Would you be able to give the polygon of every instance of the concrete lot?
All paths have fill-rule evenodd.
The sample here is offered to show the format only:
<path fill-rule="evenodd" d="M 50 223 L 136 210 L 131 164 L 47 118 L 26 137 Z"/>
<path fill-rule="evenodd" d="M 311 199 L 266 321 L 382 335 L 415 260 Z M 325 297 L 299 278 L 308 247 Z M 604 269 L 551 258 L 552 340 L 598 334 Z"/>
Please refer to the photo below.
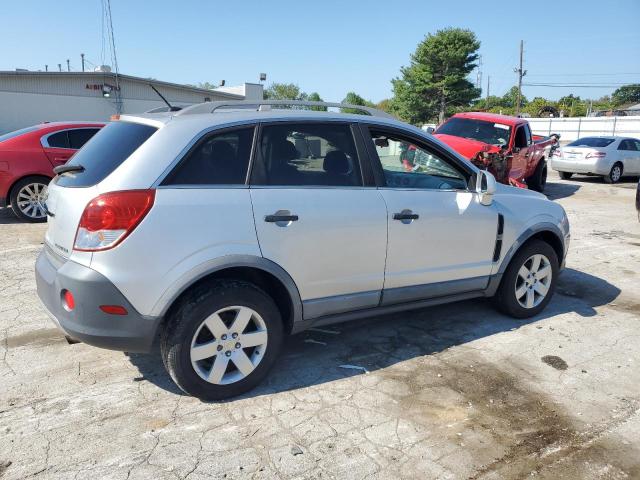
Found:
<path fill-rule="evenodd" d="M 334 326 L 324 331 L 313 331 L 291 338 L 267 383 L 247 396 L 224 403 L 205 403 L 180 394 L 165 373 L 157 355 L 132 355 L 67 344 L 39 306 L 32 270 L 46 226 L 19 223 L 7 210 L 0 210 L 0 479 L 27 478 L 301 478 L 484 478 L 613 479 L 640 478 L 640 230 L 633 202 L 635 183 L 631 180 L 613 187 L 584 177 L 562 182 L 554 175 L 547 194 L 566 208 L 572 225 L 573 238 L 566 271 L 562 274 L 557 294 L 542 316 L 521 322 L 496 314 L 487 301 L 473 301 Z M 368 372 L 339 368 L 345 363 L 365 367 Z"/>

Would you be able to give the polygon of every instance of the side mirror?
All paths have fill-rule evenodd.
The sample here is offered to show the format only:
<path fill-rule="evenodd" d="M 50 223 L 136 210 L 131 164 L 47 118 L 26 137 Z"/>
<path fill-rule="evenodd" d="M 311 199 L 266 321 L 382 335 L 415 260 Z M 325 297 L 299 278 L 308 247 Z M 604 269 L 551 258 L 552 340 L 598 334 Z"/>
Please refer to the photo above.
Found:
<path fill-rule="evenodd" d="M 427 133 L 432 134 L 435 130 L 435 128 L 433 127 L 428 127 L 426 130 Z"/>
<path fill-rule="evenodd" d="M 492 204 L 492 198 L 496 191 L 496 182 L 495 178 L 492 174 L 485 170 L 480 170 L 477 176 L 476 183 L 476 192 L 479 196 L 480 202 L 483 205 L 488 206 Z"/>

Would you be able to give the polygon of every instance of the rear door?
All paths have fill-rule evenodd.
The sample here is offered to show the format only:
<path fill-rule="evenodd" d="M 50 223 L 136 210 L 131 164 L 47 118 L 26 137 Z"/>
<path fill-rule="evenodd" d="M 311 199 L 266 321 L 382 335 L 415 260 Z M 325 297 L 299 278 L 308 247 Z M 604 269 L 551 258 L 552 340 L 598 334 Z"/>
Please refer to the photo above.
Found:
<path fill-rule="evenodd" d="M 370 175 L 363 150 L 362 145 L 354 135 L 355 126 L 337 122 L 282 122 L 262 125 L 251 177 L 251 193 L 255 223 L 262 255 L 278 264 L 290 274 L 298 287 L 302 299 L 305 318 L 313 318 L 344 311 L 377 306 L 383 284 L 387 234 L 385 203 L 377 189 L 365 179 Z"/>
<path fill-rule="evenodd" d="M 47 157 L 54 167 L 64 164 L 70 159 L 73 154 L 98 132 L 99 128 L 73 128 L 59 131 L 42 137 L 41 142 Z"/>
<path fill-rule="evenodd" d="M 637 146 L 638 142 L 632 139 L 623 139 L 617 148 L 617 152 L 623 163 L 624 174 L 635 174 L 640 173 L 640 151 L 638 151 Z"/>
<path fill-rule="evenodd" d="M 481 206 L 476 195 L 467 188 L 473 172 L 448 153 L 416 135 L 387 127 L 370 126 L 365 132 L 374 161 L 374 170 L 378 171 L 380 190 L 388 208 L 388 243 L 383 300 L 384 305 L 485 289 L 492 269 L 498 222 L 498 215 L 494 206 Z M 410 169 L 406 168 L 404 159 L 408 151 L 414 152 Z"/>
<path fill-rule="evenodd" d="M 46 135 L 41 139 L 41 142 L 45 153 L 54 168 L 58 166 L 66 163 L 75 152 L 76 151 L 70 148 L 68 132 L 67 130 L 62 130 L 57 132 Z"/>

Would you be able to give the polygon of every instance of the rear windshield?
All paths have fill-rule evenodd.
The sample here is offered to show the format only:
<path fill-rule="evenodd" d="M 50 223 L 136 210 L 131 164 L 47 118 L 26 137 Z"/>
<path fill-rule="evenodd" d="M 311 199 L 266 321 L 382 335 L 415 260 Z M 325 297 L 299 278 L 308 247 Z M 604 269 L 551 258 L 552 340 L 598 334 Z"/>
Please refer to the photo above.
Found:
<path fill-rule="evenodd" d="M 56 177 L 56 184 L 63 187 L 87 187 L 95 185 L 104 179 L 120 165 L 152 135 L 158 128 L 141 124 L 117 121 L 109 124 L 103 128 L 76 153 L 67 164 L 72 165 L 82 165 L 85 171 L 65 174 Z"/>
<path fill-rule="evenodd" d="M 481 142 L 493 145 L 503 146 L 509 143 L 511 132 L 511 127 L 503 124 L 485 121 L 481 120 L 453 117 L 439 127 L 434 133 L 437 134 L 444 134 L 481 141 Z"/>
<path fill-rule="evenodd" d="M 33 127 L 29 127 L 14 131 L 0 136 L 0 142 L 2 142 L 18 136 L 38 130 L 41 127 L 35 126 L 31 126 Z"/>
<path fill-rule="evenodd" d="M 580 147 L 605 147 L 611 144 L 615 139 L 592 137 L 584 137 L 586 138 L 579 139 L 573 142 L 568 144 L 567 146 Z"/>

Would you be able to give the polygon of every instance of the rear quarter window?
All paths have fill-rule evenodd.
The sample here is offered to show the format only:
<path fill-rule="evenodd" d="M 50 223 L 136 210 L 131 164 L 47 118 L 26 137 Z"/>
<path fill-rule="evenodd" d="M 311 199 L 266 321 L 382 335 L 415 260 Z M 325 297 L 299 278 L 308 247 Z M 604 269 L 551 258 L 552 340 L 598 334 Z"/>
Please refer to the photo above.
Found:
<path fill-rule="evenodd" d="M 56 184 L 63 187 L 87 187 L 92 186 L 100 182 L 110 174 L 157 131 L 156 127 L 135 123 L 118 121 L 109 124 L 96 133 L 71 159 L 67 164 L 72 165 L 80 165 L 84 167 L 84 171 L 75 173 L 69 173 L 58 176 L 55 180 Z"/>

